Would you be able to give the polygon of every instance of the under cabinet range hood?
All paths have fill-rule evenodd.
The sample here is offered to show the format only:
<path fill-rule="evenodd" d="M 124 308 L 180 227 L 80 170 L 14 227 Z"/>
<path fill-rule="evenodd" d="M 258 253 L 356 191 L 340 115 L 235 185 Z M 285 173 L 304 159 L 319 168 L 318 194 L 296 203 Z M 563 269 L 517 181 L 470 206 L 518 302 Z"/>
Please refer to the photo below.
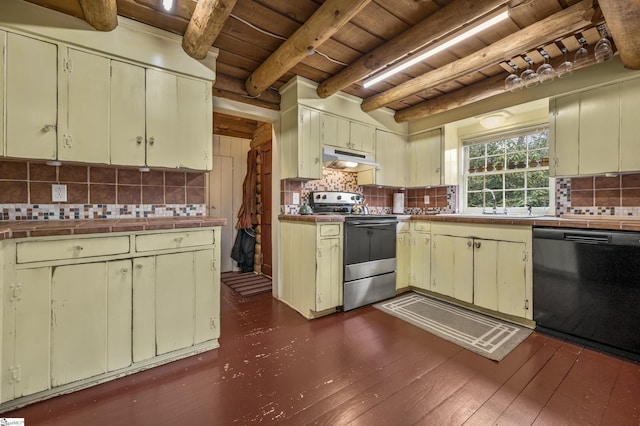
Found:
<path fill-rule="evenodd" d="M 325 168 L 347 171 L 355 172 L 373 169 L 380 167 L 373 156 L 360 153 L 355 153 L 334 148 L 324 147 L 323 150 L 323 163 Z"/>

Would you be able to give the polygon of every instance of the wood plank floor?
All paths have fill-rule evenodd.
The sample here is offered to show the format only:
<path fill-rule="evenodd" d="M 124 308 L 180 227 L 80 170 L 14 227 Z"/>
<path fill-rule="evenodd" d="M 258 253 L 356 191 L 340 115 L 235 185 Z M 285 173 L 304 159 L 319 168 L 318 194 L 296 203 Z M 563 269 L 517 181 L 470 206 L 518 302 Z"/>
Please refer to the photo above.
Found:
<path fill-rule="evenodd" d="M 370 307 L 309 321 L 267 294 L 244 299 L 222 285 L 222 327 L 221 348 L 78 392 L 51 399 L 2 416 L 25 417 L 27 425 L 240 425 L 258 423 L 344 425 L 461 425 L 549 425 L 640 425 L 640 366 L 535 333 L 499 363 L 488 360 Z"/>

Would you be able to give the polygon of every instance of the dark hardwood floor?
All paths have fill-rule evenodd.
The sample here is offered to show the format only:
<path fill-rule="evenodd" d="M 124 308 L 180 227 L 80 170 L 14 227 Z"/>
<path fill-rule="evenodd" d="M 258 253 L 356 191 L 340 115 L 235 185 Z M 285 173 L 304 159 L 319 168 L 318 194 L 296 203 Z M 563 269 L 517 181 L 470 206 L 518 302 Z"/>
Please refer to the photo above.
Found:
<path fill-rule="evenodd" d="M 499 363 L 488 360 L 370 307 L 309 321 L 267 294 L 244 299 L 222 285 L 222 327 L 221 348 L 78 392 L 44 401 L 1 416 L 26 418 L 26 425 L 223 425 L 263 423 L 342 425 L 407 425 L 488 425 L 571 424 L 640 425 L 640 366 L 535 333 Z"/>

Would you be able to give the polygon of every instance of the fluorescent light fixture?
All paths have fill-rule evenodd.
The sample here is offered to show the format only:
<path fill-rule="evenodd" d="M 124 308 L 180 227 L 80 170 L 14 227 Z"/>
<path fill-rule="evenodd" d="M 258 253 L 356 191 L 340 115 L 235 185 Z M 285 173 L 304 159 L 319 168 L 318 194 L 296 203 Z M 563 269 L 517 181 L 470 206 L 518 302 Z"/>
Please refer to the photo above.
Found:
<path fill-rule="evenodd" d="M 400 62 L 393 66 L 388 70 L 364 82 L 363 87 L 367 88 L 426 59 L 451 47 L 504 20 L 509 17 L 509 13 L 508 8 L 502 8 L 497 11 L 485 17 L 469 27 L 462 33 L 456 36 L 451 36 L 435 44 L 428 47 L 421 53 L 417 53 L 411 56 L 404 61 Z"/>
<path fill-rule="evenodd" d="M 162 4 L 163 8 L 167 11 L 171 11 L 172 10 L 174 1 L 172 0 L 162 0 Z"/>

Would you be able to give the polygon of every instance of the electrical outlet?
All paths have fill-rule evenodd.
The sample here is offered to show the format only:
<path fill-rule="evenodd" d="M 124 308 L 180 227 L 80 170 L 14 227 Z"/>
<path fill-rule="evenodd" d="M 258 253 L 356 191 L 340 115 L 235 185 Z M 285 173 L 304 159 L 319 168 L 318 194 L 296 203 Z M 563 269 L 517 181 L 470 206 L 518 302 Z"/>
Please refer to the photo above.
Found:
<path fill-rule="evenodd" d="M 426 205 L 430 204 L 430 197 L 429 195 L 425 195 L 424 198 L 424 204 Z"/>
<path fill-rule="evenodd" d="M 52 201 L 55 202 L 66 202 L 67 200 L 67 186 L 65 185 L 57 184 L 53 184 L 52 187 Z"/>
<path fill-rule="evenodd" d="M 292 204 L 295 205 L 299 205 L 300 203 L 300 193 L 294 192 L 293 191 L 292 198 Z"/>

